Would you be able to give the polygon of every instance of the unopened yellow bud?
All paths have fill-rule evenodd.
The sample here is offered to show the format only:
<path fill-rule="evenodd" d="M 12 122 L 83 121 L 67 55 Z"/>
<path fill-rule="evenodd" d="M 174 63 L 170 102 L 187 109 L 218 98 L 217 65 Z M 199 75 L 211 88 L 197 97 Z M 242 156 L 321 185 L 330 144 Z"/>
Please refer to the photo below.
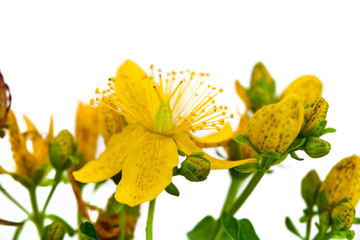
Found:
<path fill-rule="evenodd" d="M 326 209 L 329 210 L 337 203 L 344 198 L 348 198 L 348 199 L 352 206 L 356 207 L 357 204 L 360 198 L 360 157 L 355 155 L 343 159 L 336 164 L 331 170 L 328 174 L 325 180 L 321 186 L 320 191 L 327 190 L 328 194 L 328 200 L 327 204 Z"/>
<path fill-rule="evenodd" d="M 312 102 L 312 103 L 306 106 L 304 113 L 304 127 L 302 131 L 302 136 L 306 136 L 314 130 L 315 130 L 314 127 L 321 121 L 326 119 L 327 112 L 329 107 L 329 105 L 325 99 L 321 97 L 320 97 L 316 99 Z"/>
<path fill-rule="evenodd" d="M 291 94 L 278 103 L 264 106 L 257 111 L 248 122 L 247 127 L 247 133 L 251 142 L 259 152 L 263 153 L 269 150 L 273 150 L 280 154 L 284 153 L 296 138 L 300 131 L 303 122 L 304 112 L 304 108 L 298 96 L 294 94 Z"/>
<path fill-rule="evenodd" d="M 337 206 L 332 210 L 331 215 L 332 220 L 335 227 L 336 229 L 338 224 L 342 226 L 342 223 L 344 226 L 339 230 L 349 230 L 352 224 L 355 214 L 355 210 L 353 206 L 348 202 L 343 202 Z"/>
<path fill-rule="evenodd" d="M 320 80 L 315 76 L 311 75 L 306 75 L 299 78 L 294 81 L 285 89 L 281 95 L 280 94 L 279 100 L 283 99 L 290 94 L 294 93 L 298 95 L 300 98 L 304 106 L 309 103 L 310 103 L 315 99 L 321 96 L 322 90 L 322 84 Z"/>

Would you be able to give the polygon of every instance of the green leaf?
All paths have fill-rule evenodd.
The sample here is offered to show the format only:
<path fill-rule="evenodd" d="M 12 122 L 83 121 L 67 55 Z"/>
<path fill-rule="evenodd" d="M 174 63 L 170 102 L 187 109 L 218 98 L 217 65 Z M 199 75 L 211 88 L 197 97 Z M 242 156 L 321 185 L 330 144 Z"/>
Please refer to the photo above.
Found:
<path fill-rule="evenodd" d="M 180 193 L 177 187 L 171 182 L 165 189 L 165 191 L 171 195 L 176 196 L 178 197 L 180 194 Z"/>
<path fill-rule="evenodd" d="M 59 147 L 59 143 L 57 142 L 55 142 L 52 144 L 49 143 L 49 153 L 50 161 L 52 165 L 55 169 L 60 170 L 61 166 L 60 151 Z"/>
<path fill-rule="evenodd" d="M 240 134 L 238 135 L 233 139 L 236 141 L 236 142 L 245 144 L 246 145 L 253 149 L 257 154 L 259 154 L 258 150 L 254 147 L 249 138 L 247 134 Z"/>
<path fill-rule="evenodd" d="M 353 224 L 360 224 L 360 218 L 355 217 L 353 221 Z"/>
<path fill-rule="evenodd" d="M 272 161 L 273 162 L 274 162 L 281 157 L 281 155 L 275 151 L 274 150 L 270 150 L 266 152 L 261 154 L 262 157 Z"/>
<path fill-rule="evenodd" d="M 303 238 L 300 234 L 290 218 L 288 217 L 286 217 L 285 220 L 285 224 L 288 230 L 294 234 L 295 235 L 302 239 Z"/>
<path fill-rule="evenodd" d="M 64 225 L 60 222 L 55 221 L 49 225 L 46 226 L 43 230 L 41 240 L 60 240 L 64 239 L 65 233 Z"/>
<path fill-rule="evenodd" d="M 305 144 L 306 140 L 306 138 L 299 138 L 301 139 L 296 139 L 287 150 L 288 153 L 298 150 Z"/>
<path fill-rule="evenodd" d="M 298 155 L 294 152 L 290 152 L 290 156 L 294 159 L 299 161 L 303 161 L 304 159 L 297 156 Z"/>
<path fill-rule="evenodd" d="M 206 216 L 189 232 L 187 234 L 188 239 L 191 240 L 209 240 L 211 237 L 213 228 L 214 228 L 216 220 L 211 216 Z"/>
<path fill-rule="evenodd" d="M 13 179 L 23 185 L 25 188 L 30 189 L 32 186 L 32 184 L 29 178 L 26 177 L 15 173 L 12 173 L 10 174 Z"/>
<path fill-rule="evenodd" d="M 239 222 L 239 227 L 240 225 L 239 232 L 239 239 L 242 240 L 260 240 L 260 239 L 257 235 L 255 230 L 250 220 L 248 219 L 240 219 Z"/>
<path fill-rule="evenodd" d="M 46 217 L 51 220 L 55 222 L 55 221 L 58 222 L 62 223 L 66 232 L 67 232 L 69 236 L 73 236 L 75 234 L 75 230 L 72 228 L 70 224 L 65 221 L 65 220 L 58 216 L 53 214 L 49 214 L 51 215 L 47 215 Z"/>
<path fill-rule="evenodd" d="M 355 236 L 355 232 L 352 230 L 348 230 L 344 231 L 335 231 L 335 235 L 334 233 L 333 238 L 342 239 L 347 238 L 345 239 L 352 240 Z"/>
<path fill-rule="evenodd" d="M 239 225 L 238 220 L 224 212 L 220 218 L 222 225 L 223 228 L 230 238 L 234 240 L 238 240 L 239 238 Z"/>
<path fill-rule="evenodd" d="M 336 132 L 336 129 L 334 128 L 329 127 L 331 128 L 325 128 L 321 133 L 319 137 L 323 135 L 328 133 L 332 133 Z"/>
<path fill-rule="evenodd" d="M 87 221 L 87 222 L 82 223 L 80 226 L 80 231 L 79 236 L 80 240 L 99 240 L 99 239 L 96 232 L 94 225 L 90 222 Z"/>
<path fill-rule="evenodd" d="M 311 136 L 316 137 L 320 137 L 325 128 L 327 124 L 327 120 L 323 119 L 325 120 L 321 120 L 312 128 L 313 129 L 304 136 L 308 137 Z"/>
<path fill-rule="evenodd" d="M 321 214 L 325 209 L 326 208 L 328 195 L 327 190 L 322 190 L 319 194 L 318 199 L 317 197 L 317 202 L 318 212 Z"/>
<path fill-rule="evenodd" d="M 244 173 L 250 173 L 256 171 L 259 167 L 259 166 L 258 162 L 251 162 L 235 167 L 234 169 L 239 172 Z"/>

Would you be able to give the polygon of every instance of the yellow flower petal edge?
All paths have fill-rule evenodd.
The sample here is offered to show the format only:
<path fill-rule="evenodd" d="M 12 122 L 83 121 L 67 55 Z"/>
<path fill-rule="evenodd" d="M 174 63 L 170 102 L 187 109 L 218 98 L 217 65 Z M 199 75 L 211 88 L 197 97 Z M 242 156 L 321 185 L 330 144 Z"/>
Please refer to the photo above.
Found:
<path fill-rule="evenodd" d="M 202 151 L 202 149 L 195 144 L 190 138 L 190 135 L 187 133 L 183 133 L 175 136 L 174 137 L 175 140 L 179 150 L 183 152 L 188 155 L 189 155 L 196 152 L 203 152 L 204 154 L 204 158 L 205 158 L 210 161 L 210 165 L 211 169 L 215 170 L 218 169 L 228 169 L 245 164 L 249 162 L 257 161 L 255 160 L 257 159 L 253 158 L 252 158 L 241 160 L 232 161 L 222 160 L 215 158 Z"/>
<path fill-rule="evenodd" d="M 115 111 L 104 104 L 100 104 L 99 107 L 98 115 L 99 121 L 99 127 L 100 133 L 102 136 L 104 140 L 105 144 L 107 144 L 111 136 L 115 134 L 120 133 L 124 124 L 124 122 L 121 115 L 119 114 Z M 113 105 L 112 108 L 116 108 Z"/>
<path fill-rule="evenodd" d="M 252 116 L 247 125 L 247 131 L 250 140 L 257 150 L 263 153 L 269 150 L 274 150 L 280 154 L 284 153 L 296 138 L 301 129 L 304 118 L 304 107 L 298 96 L 295 94 L 290 94 L 280 102 L 262 107 Z"/>
<path fill-rule="evenodd" d="M 297 94 L 302 102 L 304 106 L 309 103 L 310 103 L 317 98 L 321 96 L 322 90 L 322 84 L 320 80 L 315 76 L 311 75 L 305 75 L 293 81 L 283 92 L 280 96 L 279 99 L 280 100 L 284 99 L 287 96 L 293 93 Z"/>
<path fill-rule="evenodd" d="M 251 102 L 250 98 L 247 93 L 245 89 L 240 83 L 237 79 L 235 82 L 235 88 L 236 92 L 240 98 L 241 98 L 245 105 L 246 109 L 251 109 Z"/>
<path fill-rule="evenodd" d="M 196 145 L 202 148 L 218 147 L 223 145 L 231 139 L 234 135 L 234 133 L 231 126 L 229 122 L 227 122 L 220 131 L 214 133 L 204 137 L 198 137 L 191 135 L 191 139 L 196 143 Z"/>
<path fill-rule="evenodd" d="M 134 206 L 147 201 L 155 199 L 171 182 L 173 174 L 172 169 L 179 163 L 176 144 L 173 139 L 165 136 L 149 132 L 145 132 L 139 136 L 131 146 L 128 156 L 123 168 L 122 178 L 116 190 L 115 197 L 119 202 L 124 203 L 130 206 Z"/>
<path fill-rule="evenodd" d="M 85 183 L 95 182 L 99 182 L 110 178 L 121 171 L 129 153 L 130 145 L 133 144 L 134 140 L 146 132 L 145 128 L 134 125 L 128 125 L 121 133 L 113 135 L 109 142 L 105 151 L 101 154 L 97 160 L 92 160 L 86 163 L 84 167 L 77 171 L 73 171 L 73 176 L 77 181 Z"/>
<path fill-rule="evenodd" d="M 351 204 L 355 207 L 359 201 L 360 197 L 360 159 L 357 155 L 353 155 L 353 156 L 345 158 L 338 162 L 331 170 L 328 174 L 326 178 L 323 182 L 320 188 L 320 191 L 324 190 L 328 190 L 328 201 L 326 209 L 329 210 L 339 201 L 344 198 L 348 198 Z"/>

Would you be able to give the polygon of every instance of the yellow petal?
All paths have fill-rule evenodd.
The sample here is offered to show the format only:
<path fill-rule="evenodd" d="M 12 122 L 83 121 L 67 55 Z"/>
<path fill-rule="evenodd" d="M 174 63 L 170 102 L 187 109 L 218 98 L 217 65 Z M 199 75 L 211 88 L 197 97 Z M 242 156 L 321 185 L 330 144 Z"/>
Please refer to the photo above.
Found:
<path fill-rule="evenodd" d="M 310 103 L 317 98 L 321 96 L 322 90 L 322 84 L 320 80 L 315 76 L 311 75 L 305 75 L 295 80 L 285 89 L 281 95 L 278 100 L 281 100 L 292 93 L 294 93 L 298 95 L 303 103 L 304 106 L 309 103 Z"/>
<path fill-rule="evenodd" d="M 99 108 L 98 114 L 99 124 L 99 130 L 104 140 L 105 144 L 109 141 L 110 137 L 115 134 L 120 133 L 122 128 L 124 124 L 124 122 L 121 115 L 117 112 L 104 104 L 100 103 Z"/>
<path fill-rule="evenodd" d="M 192 140 L 196 143 L 196 145 L 202 148 L 215 147 L 222 146 L 234 136 L 234 133 L 229 122 L 227 122 L 221 130 L 202 138 L 201 137 L 191 136 Z"/>
<path fill-rule="evenodd" d="M 190 135 L 187 133 L 182 133 L 178 134 L 173 137 L 175 140 L 177 144 L 178 149 L 188 155 L 189 155 L 195 152 L 203 152 L 201 148 L 196 145 L 195 142 L 190 139 Z M 256 161 L 256 159 L 255 158 L 251 158 L 242 160 L 231 161 L 221 160 L 213 157 L 205 153 L 204 152 L 204 157 L 209 160 L 211 165 L 211 169 L 227 169 L 242 165 L 246 163 Z"/>
<path fill-rule="evenodd" d="M 110 178 L 121 171 L 123 167 L 125 160 L 129 154 L 129 150 L 135 138 L 136 139 L 144 133 L 144 128 L 138 125 L 130 125 L 125 127 L 121 133 L 113 135 L 109 141 L 105 151 L 101 154 L 97 160 L 92 160 L 88 162 L 79 170 L 73 172 L 74 178 L 78 181 L 86 183 L 95 182 L 99 182 Z"/>
<path fill-rule="evenodd" d="M 38 131 L 33 123 L 24 114 L 24 119 L 27 126 L 27 134 L 30 138 L 32 142 L 33 150 L 33 154 L 35 161 L 35 167 L 43 163 L 48 162 L 49 162 L 48 143 L 43 139 L 41 135 Z"/>
<path fill-rule="evenodd" d="M 171 182 L 173 174 L 173 169 L 178 163 L 178 154 L 176 145 L 173 139 L 169 137 L 149 132 L 145 132 L 139 136 L 131 146 L 131 149 L 124 165 L 122 174 L 122 178 L 116 190 L 115 199 L 121 203 L 133 206 L 155 199 Z"/>
<path fill-rule="evenodd" d="M 93 107 L 90 105 L 79 103 L 76 116 L 75 138 L 78 143 L 78 151 L 82 153 L 86 156 L 86 160 L 91 160 L 95 158 L 97 142 L 98 137 L 99 133 L 98 124 L 98 108 Z"/>
<path fill-rule="evenodd" d="M 48 133 L 46 139 L 48 142 L 52 142 L 52 141 L 54 137 L 54 129 L 53 116 L 51 116 L 50 121 Z"/>

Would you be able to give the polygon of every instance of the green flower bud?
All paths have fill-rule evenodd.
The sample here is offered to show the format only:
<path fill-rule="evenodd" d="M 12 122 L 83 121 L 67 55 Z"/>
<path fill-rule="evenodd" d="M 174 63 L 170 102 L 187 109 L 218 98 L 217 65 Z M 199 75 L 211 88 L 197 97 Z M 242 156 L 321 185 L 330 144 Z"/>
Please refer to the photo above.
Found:
<path fill-rule="evenodd" d="M 329 106 L 329 105 L 325 99 L 321 97 L 319 97 L 316 99 L 311 103 L 306 106 L 304 112 L 304 127 L 301 134 L 304 136 L 315 135 L 317 134 L 317 129 L 315 129 L 319 122 L 325 120 Z M 318 129 L 321 130 L 323 129 Z"/>
<path fill-rule="evenodd" d="M 331 215 L 331 220 L 332 218 L 334 228 L 340 230 L 349 230 L 352 224 L 355 214 L 355 210 L 353 206 L 348 202 L 343 202 L 337 206 L 332 210 Z"/>
<path fill-rule="evenodd" d="M 196 182 L 205 180 L 210 172 L 210 163 L 207 159 L 203 157 L 204 153 L 194 153 L 190 155 L 182 162 L 180 170 L 182 176 L 183 175 L 187 180 L 191 181 Z"/>
<path fill-rule="evenodd" d="M 254 112 L 262 106 L 264 105 L 268 105 L 274 102 L 275 102 L 275 83 L 273 79 L 265 67 L 261 62 L 258 62 L 254 67 L 252 74 L 250 86 L 249 90 L 249 94 L 251 101 L 251 105 L 252 109 Z"/>
<path fill-rule="evenodd" d="M 322 157 L 326 155 L 330 152 L 331 148 L 331 144 L 326 141 L 316 137 L 309 137 L 311 138 L 307 138 L 307 139 L 304 146 L 303 147 L 306 154 L 312 158 L 318 158 Z"/>
<path fill-rule="evenodd" d="M 54 143 L 58 143 L 59 147 L 59 154 L 61 159 L 69 155 L 71 155 L 72 151 L 72 145 L 74 141 L 74 139 L 71 133 L 67 130 L 62 130 L 54 139 Z"/>
<path fill-rule="evenodd" d="M 321 181 L 316 171 L 315 170 L 311 170 L 302 180 L 301 185 L 301 194 L 304 200 L 309 207 L 313 206 L 316 200 L 318 190 L 321 184 Z"/>

